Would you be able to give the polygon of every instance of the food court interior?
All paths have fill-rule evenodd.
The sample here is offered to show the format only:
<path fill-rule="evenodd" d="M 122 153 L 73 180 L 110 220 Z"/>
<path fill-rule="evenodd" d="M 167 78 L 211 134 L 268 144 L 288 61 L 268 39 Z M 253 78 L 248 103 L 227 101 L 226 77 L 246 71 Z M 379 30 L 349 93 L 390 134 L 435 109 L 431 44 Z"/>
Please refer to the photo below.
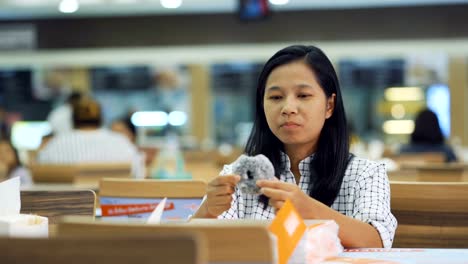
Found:
<path fill-rule="evenodd" d="M 91 188 L 100 196 L 100 175 L 86 181 L 81 167 L 73 171 L 49 171 L 38 164 L 37 157 L 47 137 L 56 133 L 50 123 L 50 113 L 66 103 L 66 98 L 75 91 L 91 97 L 101 105 L 102 126 L 109 129 L 116 120 L 127 117 L 135 128 L 134 143 L 142 154 L 144 166 L 143 177 L 150 179 L 191 179 L 206 183 L 218 175 L 224 164 L 232 162 L 242 153 L 252 128 L 257 78 L 266 60 L 278 50 L 290 44 L 306 44 L 318 46 L 329 56 L 338 74 L 351 135 L 351 152 L 358 156 L 385 163 L 392 190 L 392 206 L 400 223 L 400 247 L 468 247 L 468 185 L 464 184 L 468 176 L 468 1 L 438 0 L 377 1 L 373 0 L 328 1 L 290 0 L 249 1 L 167 0 L 0 0 L 0 116 L 2 140 L 8 140 L 18 152 L 20 162 L 30 171 L 34 182 L 28 190 Z M 418 113 L 426 107 L 436 114 L 446 144 L 457 158 L 449 162 L 438 152 L 400 153 L 401 147 L 410 143 Z M 418 184 L 435 183 L 430 192 L 394 187 L 393 182 Z M 437 201 L 453 205 L 445 211 L 429 207 Z M 161 176 L 159 168 L 165 166 L 175 173 Z M 121 173 L 104 166 L 108 177 Z M 8 170 L 2 165 L 0 178 L 8 178 Z M 428 209 L 411 215 L 412 206 Z M 76 174 L 62 181 L 60 174 Z M 443 240 L 436 243 L 431 235 Z M 463 189 L 451 190 L 454 184 Z M 436 232 L 430 226 L 440 228 Z"/>

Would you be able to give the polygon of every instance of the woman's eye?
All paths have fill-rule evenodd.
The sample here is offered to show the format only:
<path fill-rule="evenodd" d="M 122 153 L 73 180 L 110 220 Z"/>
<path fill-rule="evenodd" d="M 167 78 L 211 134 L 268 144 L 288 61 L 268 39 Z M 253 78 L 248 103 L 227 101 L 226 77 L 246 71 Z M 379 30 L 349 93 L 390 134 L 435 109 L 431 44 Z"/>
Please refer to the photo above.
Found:
<path fill-rule="evenodd" d="M 309 94 L 299 94 L 298 97 L 301 98 L 306 98 L 312 96 Z"/>
<path fill-rule="evenodd" d="M 269 99 L 274 100 L 279 100 L 283 97 L 279 96 L 269 96 Z"/>

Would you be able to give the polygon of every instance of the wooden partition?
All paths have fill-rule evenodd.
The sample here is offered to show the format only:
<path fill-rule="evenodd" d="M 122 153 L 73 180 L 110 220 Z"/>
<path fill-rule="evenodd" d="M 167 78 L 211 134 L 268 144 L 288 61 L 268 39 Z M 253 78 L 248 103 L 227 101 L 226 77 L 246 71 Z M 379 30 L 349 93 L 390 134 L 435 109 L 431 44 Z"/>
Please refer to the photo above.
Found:
<path fill-rule="evenodd" d="M 99 187 L 99 196 L 119 197 L 140 198 L 162 198 L 166 197 L 171 198 L 199 198 L 203 197 L 206 191 L 206 183 L 202 181 L 178 180 L 171 181 L 169 180 L 152 180 L 120 179 L 106 178 L 100 180 Z"/>
<path fill-rule="evenodd" d="M 118 237 L 63 236 L 50 239 L 38 239 L 0 238 L 0 255 L 2 264 L 32 263 L 37 264 L 84 264 L 88 263 L 111 264 L 121 264 L 136 263 L 141 264 L 174 263 L 201 264 L 206 263 L 206 247 L 202 236 L 194 233 L 188 232 L 184 234 L 168 235 L 163 236 L 156 234 L 141 234 L 137 237 L 131 233 L 126 236 Z"/>
<path fill-rule="evenodd" d="M 459 163 L 443 163 L 439 164 L 435 163 L 433 164 L 402 164 L 399 170 L 395 171 L 389 172 L 389 179 L 392 181 L 411 181 L 434 182 L 464 182 L 468 181 L 468 165 Z"/>
<path fill-rule="evenodd" d="M 401 154 L 391 156 L 390 158 L 397 162 L 398 164 L 405 165 L 407 164 L 412 165 L 431 164 L 438 163 L 436 164 L 441 164 L 445 163 L 445 155 L 444 153 L 436 152 L 423 152 L 419 153 L 399 153 Z"/>
<path fill-rule="evenodd" d="M 61 216 L 72 215 L 76 215 L 87 216 L 94 220 L 96 205 L 96 195 L 94 191 L 90 190 L 62 191 L 50 191 L 28 190 L 21 190 L 21 213 L 28 214 L 34 214 L 46 217 L 48 217 L 49 224 L 53 224 L 57 222 L 57 218 Z"/>
<path fill-rule="evenodd" d="M 56 183 L 85 184 L 93 185 L 97 186 L 100 179 L 105 177 L 130 178 L 131 176 L 131 164 L 123 163 L 97 163 L 95 164 L 63 165 L 57 164 L 38 164 L 31 167 L 32 176 L 35 183 Z"/>
<path fill-rule="evenodd" d="M 86 237 L 90 236 L 115 237 L 127 236 L 129 234 L 136 235 L 176 233 L 199 232 L 205 236 L 207 242 L 208 254 L 208 261 L 211 263 L 273 263 L 273 245 L 266 224 L 258 222 L 210 220 L 204 221 L 197 221 L 192 223 L 182 224 L 146 225 L 133 223 L 104 222 L 100 221 L 88 221 L 75 217 L 72 218 L 68 217 L 58 224 L 56 236 L 60 237 L 63 236 Z"/>
<path fill-rule="evenodd" d="M 422 247 L 445 248 L 464 248 L 468 247 L 468 182 L 413 182 L 393 181 L 391 184 L 391 208 L 398 221 L 398 226 L 393 247 Z"/>

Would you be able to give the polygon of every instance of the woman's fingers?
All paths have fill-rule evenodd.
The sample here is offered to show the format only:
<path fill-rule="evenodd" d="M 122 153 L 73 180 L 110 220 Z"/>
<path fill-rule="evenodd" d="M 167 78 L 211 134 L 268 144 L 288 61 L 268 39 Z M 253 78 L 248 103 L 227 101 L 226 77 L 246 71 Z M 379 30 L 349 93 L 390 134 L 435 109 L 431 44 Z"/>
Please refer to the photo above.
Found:
<path fill-rule="evenodd" d="M 259 180 L 255 183 L 258 184 L 256 185 L 262 188 L 266 188 L 279 189 L 287 191 L 293 191 L 297 186 L 297 185 L 277 180 Z"/>
<path fill-rule="evenodd" d="M 260 190 L 260 192 L 271 199 L 276 200 L 280 200 L 285 201 L 289 196 L 289 192 L 283 190 L 270 188 L 262 187 Z"/>
<path fill-rule="evenodd" d="M 275 210 L 275 212 L 279 210 L 284 204 L 284 201 L 270 199 L 269 201 L 269 205 L 272 206 Z"/>
<path fill-rule="evenodd" d="M 230 205 L 232 201 L 232 195 L 224 195 L 222 196 L 215 196 L 211 198 L 208 202 L 209 205 L 212 206 L 219 206 L 228 204 Z"/>
<path fill-rule="evenodd" d="M 238 183 L 240 179 L 240 175 L 227 175 L 225 176 L 219 176 L 212 180 L 208 185 L 207 190 L 207 194 L 216 195 L 221 195 L 230 194 L 234 193 L 235 187 L 237 183 Z"/>
<path fill-rule="evenodd" d="M 224 195 L 222 196 L 215 196 L 210 198 L 209 196 L 207 199 L 207 203 L 206 207 L 209 213 L 214 216 L 217 216 L 221 214 L 227 210 L 231 207 L 232 197 L 232 195 Z"/>
<path fill-rule="evenodd" d="M 216 186 L 208 185 L 207 190 L 207 194 L 210 195 L 216 196 L 219 195 L 233 194 L 236 188 L 230 185 L 220 185 Z"/>
<path fill-rule="evenodd" d="M 217 216 L 228 210 L 231 206 L 232 199 L 232 195 L 235 191 L 235 186 L 240 180 L 240 175 L 227 175 L 225 176 L 219 176 L 214 179 L 208 184 L 207 189 L 206 203 L 206 207 L 210 215 Z"/>
<path fill-rule="evenodd" d="M 210 185 L 215 186 L 224 185 L 228 185 L 235 186 L 240 180 L 240 176 L 238 175 L 227 175 L 223 176 L 219 176 L 212 180 L 209 184 Z"/>
<path fill-rule="evenodd" d="M 228 205 L 213 206 L 207 207 L 209 215 L 216 216 L 216 217 L 220 215 L 226 211 L 232 206 L 230 204 Z"/>

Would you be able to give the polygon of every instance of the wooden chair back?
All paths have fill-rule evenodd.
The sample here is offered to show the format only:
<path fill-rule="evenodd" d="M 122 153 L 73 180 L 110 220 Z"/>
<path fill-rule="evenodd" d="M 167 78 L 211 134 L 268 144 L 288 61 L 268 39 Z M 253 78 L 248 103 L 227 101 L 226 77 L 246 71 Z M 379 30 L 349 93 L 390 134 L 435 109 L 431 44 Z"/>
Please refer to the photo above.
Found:
<path fill-rule="evenodd" d="M 2 264 L 30 263 L 41 264 L 60 264 L 64 263 L 75 264 L 91 263 L 110 264 L 119 264 L 136 263 L 140 264 L 175 263 L 201 264 L 206 263 L 206 250 L 201 236 L 194 234 L 186 233 L 182 234 L 162 236 L 155 234 L 151 235 L 147 235 L 142 234 L 138 237 L 133 236 L 123 237 L 59 237 L 48 239 L 30 239 L 8 238 L 0 238 L 0 253 Z"/>
<path fill-rule="evenodd" d="M 95 183 L 97 186 L 100 179 L 105 177 L 130 178 L 131 176 L 131 164 L 123 163 L 98 163 L 94 164 L 65 165 L 55 164 L 38 164 L 31 166 L 32 176 L 35 183 L 61 183 L 88 184 Z"/>
<path fill-rule="evenodd" d="M 419 153 L 401 153 L 390 157 L 394 160 L 399 164 L 414 164 L 418 165 L 423 164 L 432 164 L 436 163 L 441 164 L 445 163 L 445 155 L 444 153 L 436 152 L 423 152 Z"/>
<path fill-rule="evenodd" d="M 467 176 L 468 166 L 464 164 L 458 163 L 436 163 L 432 164 L 403 164 L 401 167 L 402 170 L 413 171 L 419 176 L 428 178 L 429 177 L 447 177 L 448 179 L 457 177 L 462 178 Z M 444 181 L 446 180 L 441 180 Z"/>
<path fill-rule="evenodd" d="M 208 250 L 208 262 L 213 263 L 229 262 L 232 263 L 273 263 L 273 246 L 267 226 L 263 224 L 241 221 L 226 221 L 216 220 L 201 222 L 180 224 L 147 225 L 132 223 L 110 222 L 94 221 L 96 222 L 86 221 L 76 217 L 66 217 L 58 224 L 56 236 L 74 236 L 78 237 L 94 235 L 114 237 L 125 236 L 129 234 L 137 236 L 147 234 L 160 234 L 173 233 L 199 232 L 205 236 Z"/>
<path fill-rule="evenodd" d="M 181 180 L 176 180 L 172 181 L 168 180 L 156 180 L 148 179 L 144 180 L 128 179 L 120 179 L 106 178 L 100 180 L 99 187 L 99 195 L 102 196 L 118 197 L 141 198 L 162 198 L 166 197 L 171 198 L 199 198 L 203 197 L 206 191 L 206 183 L 203 181 Z"/>
<path fill-rule="evenodd" d="M 426 182 L 468 182 L 468 170 L 465 165 L 459 164 L 427 164 L 423 165 L 408 165 L 402 166 L 400 170 L 392 171 L 388 172 L 388 176 L 390 181 L 403 181 Z"/>
<path fill-rule="evenodd" d="M 21 213 L 28 214 L 34 214 L 46 217 L 49 219 L 49 224 L 53 224 L 57 222 L 58 217 L 70 215 L 78 215 L 87 216 L 94 218 L 96 206 L 96 195 L 94 191 L 90 190 L 51 191 L 29 190 L 21 190 Z"/>
<path fill-rule="evenodd" d="M 423 247 L 446 248 L 464 248 L 468 247 L 468 182 L 413 182 L 391 181 L 391 208 L 398 221 L 398 226 L 393 247 Z"/>

